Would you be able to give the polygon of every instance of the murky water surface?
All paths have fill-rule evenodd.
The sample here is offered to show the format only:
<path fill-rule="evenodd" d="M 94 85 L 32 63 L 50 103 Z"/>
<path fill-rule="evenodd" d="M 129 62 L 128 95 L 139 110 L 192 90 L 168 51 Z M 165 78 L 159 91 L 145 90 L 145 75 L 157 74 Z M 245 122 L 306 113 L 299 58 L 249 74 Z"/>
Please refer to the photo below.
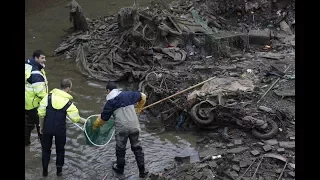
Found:
<path fill-rule="evenodd" d="M 49 175 L 46 179 L 103 179 L 106 175 L 106 179 L 138 179 L 138 171 L 133 153 L 130 148 L 130 143 L 127 144 L 126 163 L 125 172 L 124 176 L 117 177 L 110 167 L 115 160 L 115 144 L 114 137 L 107 147 L 94 147 L 85 145 L 84 133 L 79 128 L 70 122 L 67 123 L 67 138 L 65 160 L 62 177 L 56 177 L 55 161 L 56 155 L 54 141 L 53 143 L 51 161 L 49 167 Z M 46 8 L 40 11 L 34 9 L 38 7 L 44 7 L 42 3 L 50 4 L 49 0 L 43 2 L 34 0 L 30 0 L 26 8 L 26 14 L 25 45 L 26 45 L 25 54 L 26 59 L 30 57 L 35 49 L 43 49 L 46 53 L 51 54 L 56 47 L 60 44 L 61 38 L 65 33 L 64 31 L 71 27 L 68 18 L 68 10 L 63 6 L 69 1 L 58 1 L 52 6 Z M 73 101 L 80 111 L 81 117 L 87 117 L 93 114 L 98 114 L 102 109 L 105 102 L 105 93 L 104 95 L 105 83 L 92 80 L 83 76 L 77 71 L 73 60 L 58 60 L 51 57 L 47 57 L 46 70 L 50 89 L 58 88 L 61 78 L 71 78 L 73 81 L 73 88 L 71 94 L 75 97 Z M 141 136 L 142 144 L 145 154 L 146 167 L 151 172 L 157 172 L 162 170 L 166 167 L 170 167 L 174 161 L 174 156 L 179 156 L 192 155 L 196 153 L 194 149 L 195 143 L 195 138 L 189 134 L 183 133 L 168 132 L 160 134 L 154 133 L 146 128 L 144 123 L 148 121 L 142 115 L 140 118 L 142 131 Z M 133 0 L 125 0 L 121 1 L 109 0 L 76 0 L 82 7 L 87 17 L 91 19 L 96 17 L 115 13 L 122 7 L 133 5 Z M 33 180 L 42 179 L 41 148 L 35 129 L 32 134 L 31 145 L 25 148 L 25 179 Z M 119 85 L 126 90 L 136 90 L 138 86 L 131 84 L 123 83 Z M 143 6 L 150 2 L 145 0 L 140 0 L 139 4 Z"/>

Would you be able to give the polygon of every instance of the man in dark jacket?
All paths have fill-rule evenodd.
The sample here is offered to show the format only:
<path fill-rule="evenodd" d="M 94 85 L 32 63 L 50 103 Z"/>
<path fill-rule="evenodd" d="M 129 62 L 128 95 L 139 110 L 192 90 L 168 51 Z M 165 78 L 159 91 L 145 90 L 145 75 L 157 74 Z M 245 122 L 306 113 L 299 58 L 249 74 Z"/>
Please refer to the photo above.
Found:
<path fill-rule="evenodd" d="M 63 79 L 61 82 L 61 89 L 54 89 L 47 95 L 43 98 L 38 109 L 38 114 L 40 118 L 40 126 L 42 137 L 42 156 L 43 176 L 48 176 L 48 167 L 50 159 L 51 153 L 51 149 L 53 137 L 55 138 L 56 154 L 56 161 L 57 175 L 60 176 L 62 175 L 62 168 L 64 164 L 64 160 L 66 139 L 66 116 L 68 116 L 72 122 L 76 123 L 80 123 L 84 124 L 85 121 L 80 117 L 77 107 L 70 101 L 74 98 L 69 94 L 70 89 L 71 91 L 72 84 L 71 80 L 67 79 Z"/>
<path fill-rule="evenodd" d="M 139 137 L 140 131 L 140 126 L 138 118 L 136 113 L 140 113 L 146 101 L 146 97 L 145 93 L 126 91 L 121 92 L 113 82 L 109 82 L 106 86 L 107 94 L 107 101 L 102 112 L 100 117 L 95 121 L 93 126 L 93 130 L 102 126 L 113 114 L 115 121 L 115 128 L 116 150 L 117 163 L 114 164 L 112 168 L 118 173 L 123 174 L 124 172 L 125 160 L 126 146 L 128 139 L 130 140 L 131 148 L 135 156 L 139 171 L 139 177 L 144 177 L 149 173 L 145 171 L 144 153 L 140 143 Z M 136 108 L 134 107 L 136 104 Z"/>

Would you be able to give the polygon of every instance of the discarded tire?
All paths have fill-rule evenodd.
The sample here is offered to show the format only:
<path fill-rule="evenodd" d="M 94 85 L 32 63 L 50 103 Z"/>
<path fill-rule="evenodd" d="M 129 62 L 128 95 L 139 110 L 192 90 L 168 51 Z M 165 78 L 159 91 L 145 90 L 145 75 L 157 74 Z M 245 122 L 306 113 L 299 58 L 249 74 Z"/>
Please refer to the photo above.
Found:
<path fill-rule="evenodd" d="M 253 130 L 252 128 L 252 133 L 256 138 L 263 139 L 269 139 L 276 135 L 278 132 L 278 128 L 279 128 L 277 123 L 273 120 L 269 119 L 267 119 L 267 122 L 269 126 L 270 128 L 271 126 L 271 130 L 267 133 L 262 133 L 258 130 L 254 128 Z"/>
<path fill-rule="evenodd" d="M 201 116 L 199 113 L 200 105 L 203 103 L 201 102 L 197 104 L 192 107 L 190 111 L 190 115 L 193 120 L 199 125 L 208 125 L 212 123 L 215 119 L 215 113 L 212 111 L 209 112 L 209 116 L 207 117 Z"/>

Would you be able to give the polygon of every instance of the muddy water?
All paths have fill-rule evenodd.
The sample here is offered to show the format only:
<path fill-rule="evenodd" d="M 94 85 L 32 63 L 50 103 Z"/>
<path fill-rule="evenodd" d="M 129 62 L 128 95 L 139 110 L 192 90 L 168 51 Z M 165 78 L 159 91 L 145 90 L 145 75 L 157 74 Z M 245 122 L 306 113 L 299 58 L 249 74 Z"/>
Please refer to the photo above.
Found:
<path fill-rule="evenodd" d="M 127 148 L 125 174 L 124 176 L 117 177 L 111 169 L 112 162 L 115 161 L 115 142 L 113 138 L 111 142 L 107 147 L 96 147 L 86 146 L 84 134 L 79 128 L 69 122 L 67 125 L 67 139 L 64 171 L 62 177 L 57 178 L 55 174 L 55 159 L 56 155 L 54 141 L 53 143 L 51 161 L 49 168 L 49 176 L 45 179 L 102 179 L 107 175 L 107 179 L 138 179 L 137 175 L 138 171 L 133 153 L 131 152 L 129 142 Z M 33 50 L 40 48 L 50 55 L 60 42 L 65 30 L 71 27 L 68 18 L 68 10 L 63 6 L 69 1 L 56 1 L 55 5 L 42 9 L 43 5 L 38 3 L 42 2 L 34 0 L 32 7 L 26 7 L 26 14 L 30 14 L 25 17 L 26 22 L 25 55 L 26 59 L 30 57 Z M 71 94 L 75 97 L 73 101 L 80 111 L 81 117 L 87 117 L 92 114 L 100 113 L 105 101 L 104 89 L 105 84 L 101 82 L 92 80 L 83 76 L 77 71 L 73 60 L 58 60 L 51 57 L 47 57 L 46 68 L 50 89 L 59 87 L 59 83 L 62 78 L 71 78 L 73 81 L 73 88 Z M 171 166 L 173 162 L 173 158 L 178 155 L 191 155 L 195 153 L 195 140 L 193 136 L 186 134 L 182 134 L 171 132 L 159 134 L 154 133 L 147 129 L 145 125 L 147 121 L 143 116 L 140 116 L 142 132 L 141 138 L 145 153 L 146 168 L 151 172 L 157 172 Z M 76 0 L 82 7 L 87 17 L 93 18 L 114 13 L 118 11 L 121 7 L 133 5 L 133 0 L 125 0 L 121 1 L 109 0 Z M 34 130 L 32 134 L 31 145 L 25 148 L 25 179 L 42 179 L 41 154 L 41 147 Z M 136 90 L 138 86 L 131 84 L 123 83 L 119 85 L 126 90 Z M 139 5 L 146 5 L 149 1 L 139 1 Z M 41 11 L 36 11 L 38 6 Z M 51 1 L 43 1 L 48 4 Z"/>

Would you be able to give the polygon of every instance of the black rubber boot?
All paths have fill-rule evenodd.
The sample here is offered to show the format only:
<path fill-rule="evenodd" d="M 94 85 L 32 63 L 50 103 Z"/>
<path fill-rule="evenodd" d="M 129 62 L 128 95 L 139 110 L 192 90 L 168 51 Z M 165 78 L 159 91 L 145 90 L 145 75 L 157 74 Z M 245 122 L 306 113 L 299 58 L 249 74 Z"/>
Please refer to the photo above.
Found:
<path fill-rule="evenodd" d="M 62 167 L 57 167 L 57 173 L 56 171 L 57 176 L 62 176 Z"/>
<path fill-rule="evenodd" d="M 43 169 L 43 171 L 42 175 L 45 177 L 49 176 L 48 175 L 48 169 Z"/>
<path fill-rule="evenodd" d="M 116 173 L 123 174 L 124 172 L 124 168 L 119 168 L 116 163 L 114 164 L 113 164 L 112 168 Z"/>
<path fill-rule="evenodd" d="M 144 178 L 147 177 L 148 173 L 148 171 L 146 171 L 144 166 L 140 166 L 139 168 L 138 166 L 139 172 L 139 176 L 140 178 Z"/>
<path fill-rule="evenodd" d="M 139 175 L 140 178 L 144 178 L 147 177 L 148 173 L 147 171 L 143 171 L 145 172 L 140 172 Z"/>

